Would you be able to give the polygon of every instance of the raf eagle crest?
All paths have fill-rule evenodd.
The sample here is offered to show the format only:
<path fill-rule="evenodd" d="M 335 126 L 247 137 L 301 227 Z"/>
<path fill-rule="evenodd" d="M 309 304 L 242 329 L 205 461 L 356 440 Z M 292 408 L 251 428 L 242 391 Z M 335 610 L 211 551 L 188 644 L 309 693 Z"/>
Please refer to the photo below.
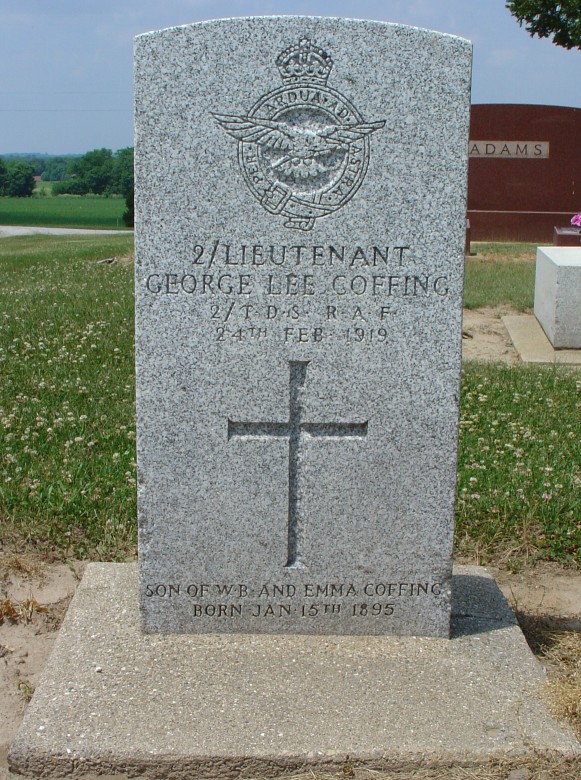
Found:
<path fill-rule="evenodd" d="M 238 158 L 247 186 L 264 208 L 270 213 L 285 216 L 285 227 L 303 230 L 313 229 L 316 219 L 332 213 L 347 203 L 361 186 L 369 163 L 369 136 L 385 126 L 385 120 L 366 122 L 354 106 L 340 93 L 325 86 L 334 63 L 329 55 L 306 37 L 280 54 L 276 61 L 282 76 L 283 86 L 261 97 L 247 115 L 212 114 L 221 127 L 238 142 Z"/>

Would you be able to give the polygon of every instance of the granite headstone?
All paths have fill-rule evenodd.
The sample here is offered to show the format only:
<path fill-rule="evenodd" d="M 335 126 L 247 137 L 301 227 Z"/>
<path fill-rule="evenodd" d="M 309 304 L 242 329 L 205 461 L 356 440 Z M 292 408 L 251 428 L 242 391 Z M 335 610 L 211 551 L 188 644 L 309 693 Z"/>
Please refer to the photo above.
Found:
<path fill-rule="evenodd" d="M 223 19 L 140 35 L 136 44 L 136 329 L 141 615 L 146 632 L 234 632 L 449 635 L 451 559 L 456 474 L 471 50 L 466 40 L 425 30 L 384 23 L 308 17 Z"/>
<path fill-rule="evenodd" d="M 535 283 L 534 313 L 554 349 L 581 349 L 581 248 L 565 247 L 537 247 Z"/>

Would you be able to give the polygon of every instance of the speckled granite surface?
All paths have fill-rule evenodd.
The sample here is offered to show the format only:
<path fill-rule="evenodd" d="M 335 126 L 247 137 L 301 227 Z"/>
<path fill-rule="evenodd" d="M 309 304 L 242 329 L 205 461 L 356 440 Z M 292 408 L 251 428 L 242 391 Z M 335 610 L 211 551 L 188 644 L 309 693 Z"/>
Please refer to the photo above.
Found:
<path fill-rule="evenodd" d="M 136 194 L 137 386 L 141 604 L 144 625 L 148 631 L 448 635 L 457 436 L 471 44 L 459 38 L 399 25 L 324 18 L 283 17 L 212 21 L 139 36 L 136 46 Z"/>

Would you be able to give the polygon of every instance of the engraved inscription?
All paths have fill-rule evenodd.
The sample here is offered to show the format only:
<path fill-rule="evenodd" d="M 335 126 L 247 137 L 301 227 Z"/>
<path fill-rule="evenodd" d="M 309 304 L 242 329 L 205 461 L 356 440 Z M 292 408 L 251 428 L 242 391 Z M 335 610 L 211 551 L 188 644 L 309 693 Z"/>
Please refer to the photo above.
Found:
<path fill-rule="evenodd" d="M 272 436 L 288 439 L 289 449 L 288 488 L 288 509 L 287 568 L 304 568 L 303 551 L 303 540 L 305 521 L 299 490 L 299 453 L 302 440 L 305 436 L 314 437 L 366 437 L 368 422 L 352 423 L 331 422 L 325 423 L 308 423 L 303 420 L 302 392 L 304 387 L 309 361 L 291 361 L 289 365 L 290 370 L 289 389 L 289 420 L 283 423 L 271 422 L 239 422 L 228 419 L 228 439 L 235 437 L 254 438 L 259 439 Z"/>
<path fill-rule="evenodd" d="M 493 141 L 471 140 L 469 143 L 469 157 L 474 158 L 528 159 L 545 159 L 549 158 L 550 145 L 549 142 L 526 141 Z"/>
<path fill-rule="evenodd" d="M 151 273 L 142 280 L 147 294 L 157 297 L 185 297 L 190 299 L 198 317 L 206 318 L 214 327 L 210 332 L 216 344 L 267 342 L 281 344 L 313 344 L 334 342 L 350 349 L 379 348 L 390 343 L 390 334 L 399 311 L 416 303 L 439 305 L 452 294 L 460 280 L 426 269 L 425 259 L 411 246 L 404 243 L 346 244 L 268 244 L 232 243 L 218 238 L 194 245 L 190 250 L 189 269 Z"/>
<path fill-rule="evenodd" d="M 361 621 L 373 621 L 390 618 L 398 613 L 402 608 L 411 609 L 425 599 L 437 599 L 449 595 L 442 583 L 426 581 L 406 582 L 374 582 L 358 584 L 351 582 L 305 582 L 296 585 L 292 583 L 264 583 L 253 586 L 246 583 L 150 583 L 145 586 L 145 597 L 153 599 L 173 600 L 183 598 L 191 602 L 190 608 L 193 618 L 234 619 L 249 616 L 253 618 L 282 620 L 297 618 L 311 620 L 326 618 L 336 618 L 345 613 Z"/>
<path fill-rule="evenodd" d="M 259 292 L 272 297 L 300 297 L 313 296 L 330 288 L 333 294 L 340 297 L 351 294 L 357 296 L 415 297 L 432 294 L 444 297 L 449 293 L 447 276 L 424 273 L 403 275 L 399 274 L 355 274 L 351 275 L 339 274 L 330 277 L 328 285 L 321 281 L 317 282 L 312 274 L 296 274 L 256 276 L 248 274 L 201 274 L 155 273 L 149 275 L 145 282 L 147 291 L 155 295 L 178 295 L 182 293 L 191 296 L 203 297 L 224 296 L 249 296 Z"/>
<path fill-rule="evenodd" d="M 385 120 L 366 122 L 356 108 L 341 93 L 326 86 L 333 66 L 330 55 L 305 36 L 299 42 L 283 51 L 276 60 L 284 86 L 262 96 L 246 115 L 213 114 L 214 119 L 227 133 L 238 141 L 238 160 L 248 188 L 264 209 L 272 214 L 285 216 L 284 227 L 306 231 L 313 229 L 317 218 L 325 217 L 345 205 L 361 186 L 369 163 L 369 136 L 385 126 Z"/>
<path fill-rule="evenodd" d="M 211 268 L 216 265 L 224 267 L 237 266 L 282 266 L 325 267 L 332 268 L 338 266 L 346 268 L 356 268 L 390 266 L 402 266 L 409 263 L 412 248 L 408 245 L 391 245 L 378 242 L 374 245 L 343 245 L 339 244 L 319 245 L 297 244 L 293 245 L 259 244 L 233 244 L 216 238 L 210 245 L 197 244 L 192 248 L 191 265 Z"/>

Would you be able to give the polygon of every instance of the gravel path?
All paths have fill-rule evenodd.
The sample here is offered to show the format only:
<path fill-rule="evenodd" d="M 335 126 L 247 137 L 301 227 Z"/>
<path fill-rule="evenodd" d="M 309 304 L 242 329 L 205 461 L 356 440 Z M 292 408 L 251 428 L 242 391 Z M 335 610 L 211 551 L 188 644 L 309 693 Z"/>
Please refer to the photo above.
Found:
<path fill-rule="evenodd" d="M 132 234 L 133 230 L 112 230 L 90 229 L 58 228 L 25 226 L 8 226 L 0 225 L 0 237 L 7 237 L 27 235 L 97 235 L 120 234 Z"/>

